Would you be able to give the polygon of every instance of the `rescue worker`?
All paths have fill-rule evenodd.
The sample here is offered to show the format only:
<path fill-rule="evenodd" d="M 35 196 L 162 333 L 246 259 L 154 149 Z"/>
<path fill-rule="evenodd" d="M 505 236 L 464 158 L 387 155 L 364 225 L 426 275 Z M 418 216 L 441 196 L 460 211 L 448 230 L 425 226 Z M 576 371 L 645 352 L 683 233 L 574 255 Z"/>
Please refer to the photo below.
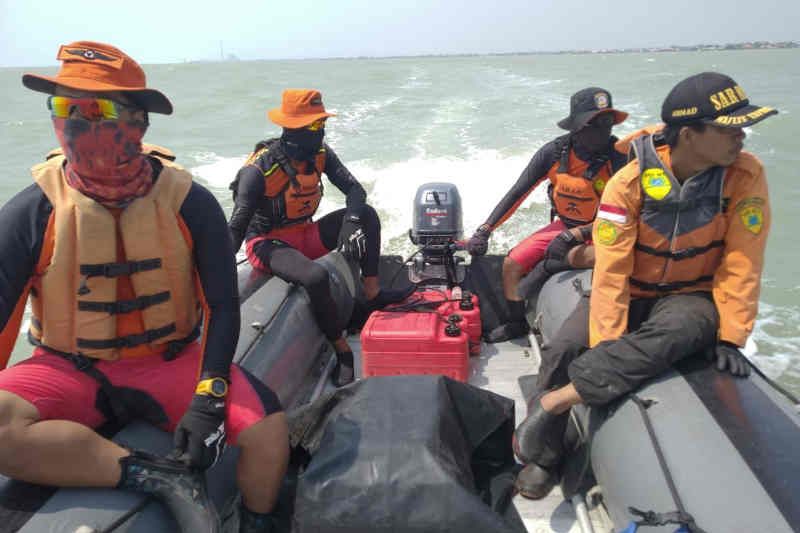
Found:
<path fill-rule="evenodd" d="M 743 150 L 744 129 L 778 112 L 773 108 L 753 106 L 743 90 L 730 76 L 706 71 L 681 81 L 668 94 L 662 105 L 663 133 L 636 138 L 632 144 L 634 160 L 617 173 L 605 187 L 593 232 L 596 260 L 590 298 L 584 298 L 543 353 L 539 386 L 545 391 L 530 402 L 527 419 L 515 431 L 514 450 L 526 465 L 516 481 L 522 494 L 536 499 L 545 496 L 555 483 L 563 449 L 563 433 L 571 406 L 581 403 L 599 407 L 631 391 L 684 357 L 703 352 L 716 363 L 716 368 L 744 378 L 750 373 L 749 363 L 740 350 L 751 333 L 756 318 L 764 251 L 770 224 L 770 210 L 765 174 L 759 159 Z"/>
<path fill-rule="evenodd" d="M 63 65 L 55 77 L 25 74 L 21 80 L 27 88 L 48 94 L 47 102 L 59 147 L 32 168 L 33 183 L 0 208 L 0 357 L 5 368 L 18 333 L 26 303 L 30 299 L 32 313 L 28 337 L 36 347 L 31 358 L 0 372 L 0 473 L 15 479 L 52 486 L 114 487 L 152 494 L 169 506 L 183 532 L 219 531 L 218 517 L 206 491 L 204 471 L 217 461 L 227 442 L 240 448 L 236 478 L 242 494 L 239 531 L 270 531 L 271 514 L 288 462 L 288 429 L 277 395 L 245 370 L 231 363 L 238 338 L 240 317 L 234 256 L 223 211 L 211 193 L 174 162 L 169 150 L 141 144 L 151 113 L 172 114 L 172 104 L 161 92 L 147 87 L 144 71 L 132 58 L 109 44 L 81 41 L 61 46 L 56 57 Z M 169 459 L 126 448 L 99 435 L 94 429 L 110 423 L 120 426 L 141 417 L 174 434 L 175 449 Z"/>
<path fill-rule="evenodd" d="M 543 182 L 549 180 L 548 193 L 552 206 L 553 221 L 529 236 L 511 250 L 503 262 L 503 288 L 509 311 L 509 321 L 495 328 L 487 337 L 488 342 L 498 342 L 525 335 L 529 329 L 525 319 L 525 303 L 517 290 L 520 279 L 543 259 L 548 245 L 559 234 L 569 240 L 569 234 L 562 234 L 565 230 L 589 224 L 594 220 L 600 196 L 609 178 L 626 163 L 626 157 L 613 148 L 617 139 L 611 135 L 612 127 L 624 121 L 629 114 L 613 108 L 610 92 L 597 87 L 588 87 L 573 94 L 570 101 L 570 115 L 559 122 L 558 126 L 570 132 L 549 142 L 537 151 L 514 185 L 494 209 L 485 223 L 478 228 L 467 243 L 467 250 L 474 256 L 485 255 L 491 233 L 509 218 L 531 192 Z"/>
<path fill-rule="evenodd" d="M 283 92 L 281 107 L 268 110 L 268 118 L 283 129 L 280 137 L 258 142 L 229 188 L 233 189 L 235 205 L 229 223 L 234 249 L 238 250 L 245 239 L 248 260 L 255 268 L 274 274 L 289 282 L 298 283 L 306 289 L 318 324 L 335 349 L 338 361 L 331 376 L 336 387 L 346 385 L 354 380 L 353 353 L 342 333 L 349 317 L 340 317 L 331 294 L 330 280 L 327 271 L 313 260 L 336 249 L 360 263 L 368 311 L 405 299 L 414 289 L 394 290 L 381 289 L 378 280 L 378 267 L 380 252 L 380 222 L 374 209 L 366 203 L 366 191 L 324 141 L 326 119 L 335 115 L 325 110 L 320 92 L 312 89 L 288 89 Z M 317 220 L 313 220 L 323 194 L 322 173 L 346 196 L 346 207 L 332 212 Z"/>

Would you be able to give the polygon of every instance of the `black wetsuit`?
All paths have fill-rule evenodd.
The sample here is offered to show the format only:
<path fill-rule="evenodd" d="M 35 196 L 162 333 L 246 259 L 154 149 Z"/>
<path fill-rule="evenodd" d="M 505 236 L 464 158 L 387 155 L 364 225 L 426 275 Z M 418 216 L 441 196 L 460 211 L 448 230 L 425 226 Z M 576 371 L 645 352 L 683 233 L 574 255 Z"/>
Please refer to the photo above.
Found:
<path fill-rule="evenodd" d="M 309 295 L 317 322 L 328 339 L 333 341 L 340 337 L 348 317 L 338 317 L 336 305 L 332 297 L 329 277 L 326 270 L 306 257 L 302 252 L 277 238 L 262 240 L 254 245 L 252 251 L 259 263 L 284 280 L 302 285 Z M 346 197 L 346 208 L 334 211 L 316 221 L 322 245 L 328 250 L 335 250 L 345 214 L 353 213 L 360 218 L 366 238 L 366 252 L 360 261 L 361 271 L 365 277 L 377 276 L 380 251 L 380 222 L 374 209 L 366 203 L 366 192 L 329 146 L 325 145 L 325 159 L 324 174 Z M 283 226 L 285 222 L 276 218 L 271 205 L 264 195 L 266 186 L 264 173 L 274 165 L 274 150 L 281 150 L 277 140 L 269 140 L 270 148 L 254 161 L 239 170 L 235 183 L 235 206 L 229 222 L 231 237 L 236 251 L 244 240 L 260 236 Z M 311 163 L 293 162 L 302 165 Z"/>

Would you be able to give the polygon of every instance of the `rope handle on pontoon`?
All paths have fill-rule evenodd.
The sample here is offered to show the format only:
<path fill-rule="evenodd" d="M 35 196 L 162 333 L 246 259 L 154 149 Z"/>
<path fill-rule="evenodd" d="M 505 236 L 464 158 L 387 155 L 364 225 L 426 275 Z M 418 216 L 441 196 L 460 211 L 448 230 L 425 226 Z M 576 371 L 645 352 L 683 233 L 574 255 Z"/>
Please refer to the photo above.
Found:
<path fill-rule="evenodd" d="M 683 525 L 692 533 L 706 533 L 695 522 L 694 518 L 686 510 L 681 500 L 657 438 L 647 410 L 654 402 L 650 400 L 644 400 L 635 394 L 631 394 L 631 399 L 637 406 L 642 417 L 650 439 L 652 443 L 661 469 L 676 507 L 677 511 L 665 513 L 657 513 L 653 511 L 642 511 L 632 507 L 627 508 L 630 513 L 642 517 L 636 524 L 643 525 L 661 525 L 672 523 Z M 672 520 L 665 522 L 652 522 L 656 520 Z"/>

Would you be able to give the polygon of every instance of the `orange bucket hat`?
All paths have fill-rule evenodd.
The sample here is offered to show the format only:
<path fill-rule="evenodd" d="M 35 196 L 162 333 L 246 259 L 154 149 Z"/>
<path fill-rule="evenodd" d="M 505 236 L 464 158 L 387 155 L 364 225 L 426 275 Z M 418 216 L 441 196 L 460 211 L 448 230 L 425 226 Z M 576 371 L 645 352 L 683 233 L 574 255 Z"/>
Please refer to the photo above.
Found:
<path fill-rule="evenodd" d="M 286 89 L 283 93 L 280 107 L 268 111 L 267 116 L 274 123 L 284 128 L 295 129 L 304 127 L 321 118 L 335 116 L 335 114 L 326 112 L 322 100 L 321 94 L 318 90 L 310 89 Z"/>
<path fill-rule="evenodd" d="M 60 47 L 56 58 L 62 62 L 61 68 L 55 77 L 42 76 L 28 73 L 23 75 L 22 82 L 28 89 L 54 95 L 56 85 L 74 89 L 95 92 L 121 91 L 132 94 L 135 101 L 149 112 L 172 114 L 172 105 L 165 95 L 158 91 L 146 87 L 145 73 L 137 62 L 117 48 L 107 44 L 88 41 L 78 41 Z"/>

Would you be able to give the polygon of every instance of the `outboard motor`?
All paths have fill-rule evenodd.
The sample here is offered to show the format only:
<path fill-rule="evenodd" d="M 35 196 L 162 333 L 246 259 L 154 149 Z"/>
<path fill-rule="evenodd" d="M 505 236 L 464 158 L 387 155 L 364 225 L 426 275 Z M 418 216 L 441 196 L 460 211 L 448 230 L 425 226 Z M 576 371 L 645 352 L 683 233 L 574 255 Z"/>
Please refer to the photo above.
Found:
<path fill-rule="evenodd" d="M 421 185 L 416 191 L 413 209 L 413 225 L 409 233 L 411 241 L 420 248 L 409 271 L 409 279 L 414 283 L 446 282 L 450 286 L 462 282 L 465 276 L 463 258 L 454 255 L 463 234 L 461 199 L 457 187 L 452 183 L 434 182 Z"/>

